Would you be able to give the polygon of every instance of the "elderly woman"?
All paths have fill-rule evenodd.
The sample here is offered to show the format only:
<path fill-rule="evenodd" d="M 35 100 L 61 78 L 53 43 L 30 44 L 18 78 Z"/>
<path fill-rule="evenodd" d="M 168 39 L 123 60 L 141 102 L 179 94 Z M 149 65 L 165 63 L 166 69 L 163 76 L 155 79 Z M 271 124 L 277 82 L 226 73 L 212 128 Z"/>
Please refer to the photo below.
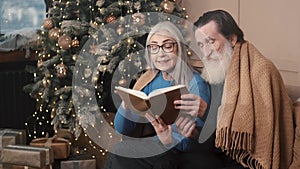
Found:
<path fill-rule="evenodd" d="M 124 101 L 119 108 L 114 121 L 116 131 L 127 136 L 143 137 L 143 134 L 135 134 L 146 126 L 150 127 L 154 133 L 153 140 L 160 142 L 167 150 L 161 154 L 145 158 L 129 158 L 117 156 L 111 161 L 111 168 L 142 168 L 140 169 L 151 168 L 177 168 L 179 160 L 178 159 L 180 153 L 197 151 L 199 144 L 197 139 L 199 128 L 204 125 L 200 119 L 206 112 L 207 106 L 210 101 L 210 90 L 209 86 L 202 78 L 198 72 L 194 71 L 192 67 L 188 63 L 188 57 L 186 53 L 186 48 L 182 34 L 179 30 L 173 23 L 168 21 L 159 23 L 152 28 L 148 36 L 146 43 L 146 49 L 145 58 L 149 68 L 136 82 L 133 89 L 140 90 L 147 94 L 154 90 L 179 84 L 185 84 L 190 92 L 181 96 L 181 100 L 177 100 L 173 103 L 175 108 L 180 110 L 181 113 L 174 124 L 166 125 L 161 118 L 148 113 L 143 118 L 137 115 L 126 107 Z"/>

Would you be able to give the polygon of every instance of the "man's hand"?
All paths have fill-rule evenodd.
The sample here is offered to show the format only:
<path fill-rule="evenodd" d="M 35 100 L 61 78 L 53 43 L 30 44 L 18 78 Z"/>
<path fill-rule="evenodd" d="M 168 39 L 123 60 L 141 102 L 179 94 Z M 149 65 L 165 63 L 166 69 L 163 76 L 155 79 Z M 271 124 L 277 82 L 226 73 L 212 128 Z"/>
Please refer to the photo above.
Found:
<path fill-rule="evenodd" d="M 183 112 L 193 117 L 197 117 L 201 118 L 204 114 L 207 107 L 207 103 L 199 96 L 194 94 L 185 94 L 181 96 L 181 100 L 175 100 L 174 103 L 176 109 L 180 109 Z"/>

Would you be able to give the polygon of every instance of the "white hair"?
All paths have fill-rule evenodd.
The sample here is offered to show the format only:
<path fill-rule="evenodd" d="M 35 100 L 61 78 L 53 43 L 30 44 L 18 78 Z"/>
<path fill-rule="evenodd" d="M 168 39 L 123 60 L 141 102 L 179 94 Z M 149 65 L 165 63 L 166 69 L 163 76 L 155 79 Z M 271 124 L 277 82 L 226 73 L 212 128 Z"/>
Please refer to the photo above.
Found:
<path fill-rule="evenodd" d="M 223 83 L 226 77 L 226 73 L 230 65 L 231 60 L 232 56 L 233 50 L 229 41 L 226 41 L 224 47 L 221 52 L 217 52 L 216 49 L 215 51 L 211 45 L 211 51 L 212 51 L 209 56 L 204 56 L 202 59 L 203 65 L 204 63 L 204 68 L 202 72 L 202 76 L 205 80 L 211 84 L 218 84 Z M 211 60 L 210 61 L 209 57 L 215 59 Z"/>
<path fill-rule="evenodd" d="M 187 86 L 189 86 L 189 82 L 193 77 L 193 68 L 189 65 L 185 42 L 181 32 L 180 31 L 174 24 L 169 21 L 165 21 L 159 23 L 152 28 L 147 38 L 146 45 L 146 47 L 149 43 L 150 38 L 155 34 L 159 32 L 163 35 L 167 34 L 163 32 L 168 32 L 167 36 L 170 36 L 175 39 L 176 42 L 178 47 L 178 58 L 174 69 L 171 75 L 177 84 L 183 84 Z M 148 50 L 146 50 L 145 57 L 146 60 L 151 69 L 156 69 L 150 58 Z"/>

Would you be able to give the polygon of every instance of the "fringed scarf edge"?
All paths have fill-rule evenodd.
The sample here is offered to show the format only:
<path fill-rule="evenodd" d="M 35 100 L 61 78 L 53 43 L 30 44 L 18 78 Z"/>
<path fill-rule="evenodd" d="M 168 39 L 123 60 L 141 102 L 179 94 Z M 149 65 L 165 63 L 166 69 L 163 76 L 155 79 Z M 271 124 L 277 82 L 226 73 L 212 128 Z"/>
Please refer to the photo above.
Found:
<path fill-rule="evenodd" d="M 229 156 L 245 167 L 248 167 L 252 169 L 266 169 L 266 167 L 261 164 L 256 158 L 251 155 L 252 147 L 252 139 L 253 135 L 245 132 L 231 131 L 227 128 L 220 128 L 222 129 L 217 129 L 216 133 L 217 135 L 215 144 L 217 148 L 220 148 Z"/>

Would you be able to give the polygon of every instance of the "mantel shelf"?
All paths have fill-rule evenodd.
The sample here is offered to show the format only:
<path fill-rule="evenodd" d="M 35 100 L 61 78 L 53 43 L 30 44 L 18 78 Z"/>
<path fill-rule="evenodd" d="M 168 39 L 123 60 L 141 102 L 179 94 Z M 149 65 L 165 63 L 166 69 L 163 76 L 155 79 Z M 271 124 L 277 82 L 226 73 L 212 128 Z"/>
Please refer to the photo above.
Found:
<path fill-rule="evenodd" d="M 35 51 L 30 51 L 30 56 L 29 58 L 25 58 L 26 52 L 25 50 L 18 50 L 16 51 L 4 52 L 0 52 L 0 63 L 11 62 L 29 61 L 31 61 L 35 60 L 37 53 L 36 55 Z"/>

